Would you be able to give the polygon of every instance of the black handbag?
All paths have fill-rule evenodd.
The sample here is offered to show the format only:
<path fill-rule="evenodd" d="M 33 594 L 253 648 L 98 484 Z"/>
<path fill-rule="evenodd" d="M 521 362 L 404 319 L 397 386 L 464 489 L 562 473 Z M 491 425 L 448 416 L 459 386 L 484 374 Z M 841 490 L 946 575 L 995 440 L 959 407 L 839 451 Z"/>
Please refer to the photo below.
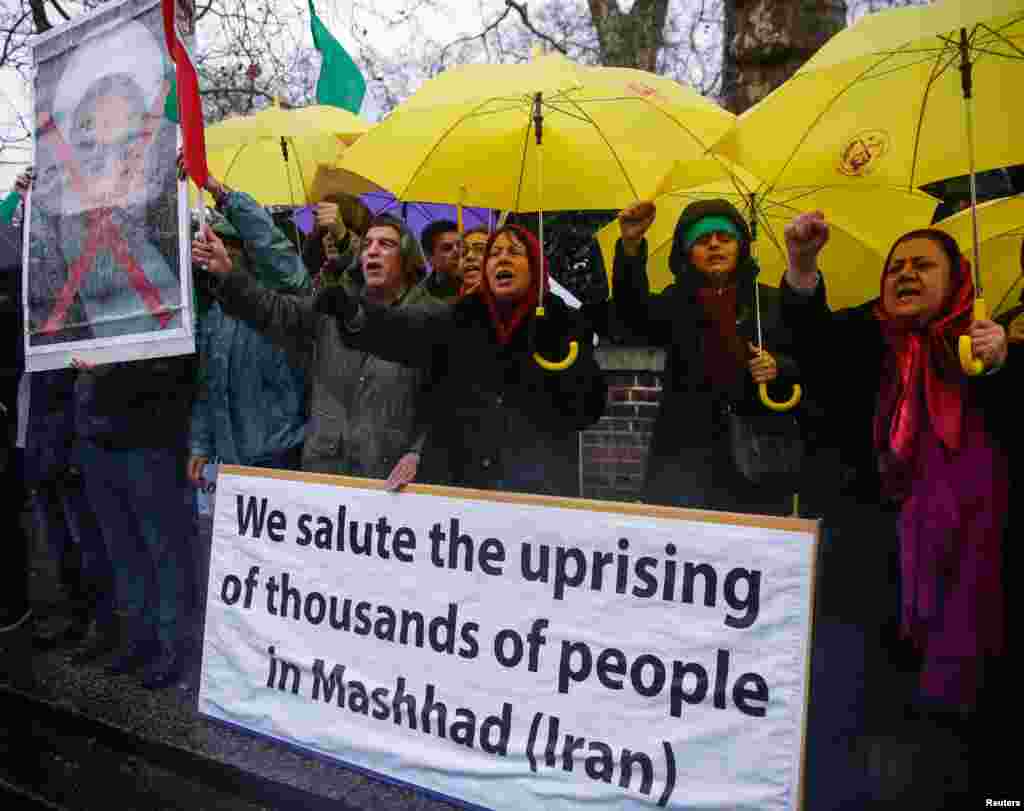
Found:
<path fill-rule="evenodd" d="M 749 481 L 755 484 L 788 483 L 799 475 L 804 455 L 804 441 L 799 423 L 792 415 L 784 413 L 756 414 L 739 414 L 733 407 L 727 411 L 732 456 L 737 470 Z"/>

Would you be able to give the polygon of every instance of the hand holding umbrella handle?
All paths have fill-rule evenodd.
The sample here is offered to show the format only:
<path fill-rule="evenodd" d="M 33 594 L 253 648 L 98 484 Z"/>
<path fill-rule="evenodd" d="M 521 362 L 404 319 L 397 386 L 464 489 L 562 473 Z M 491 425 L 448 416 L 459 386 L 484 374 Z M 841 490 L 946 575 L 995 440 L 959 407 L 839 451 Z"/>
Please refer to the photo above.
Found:
<path fill-rule="evenodd" d="M 569 343 L 569 350 L 565 358 L 560 361 L 549 361 L 537 352 L 533 351 L 533 359 L 540 367 L 548 371 L 563 371 L 571 367 L 578 358 L 579 350 L 578 342 L 572 339 Z M 535 330 L 536 320 L 544 317 L 545 313 L 543 305 L 536 307 L 535 318 L 530 321 L 530 346 L 535 348 Z"/>
<path fill-rule="evenodd" d="M 974 357 L 971 338 L 967 335 L 960 335 L 958 346 L 961 367 L 966 375 L 972 377 L 980 375 L 984 372 L 985 367 L 982 361 Z M 983 298 L 979 297 L 974 300 L 973 313 L 973 321 L 986 320 L 988 316 L 986 304 Z"/>
<path fill-rule="evenodd" d="M 772 411 L 781 412 L 785 412 L 793 409 L 798 405 L 802 398 L 802 387 L 798 384 L 794 384 L 792 394 L 788 400 L 782 401 L 778 401 L 772 400 L 768 392 L 767 384 L 763 383 L 758 386 L 759 397 L 763 405 Z"/>

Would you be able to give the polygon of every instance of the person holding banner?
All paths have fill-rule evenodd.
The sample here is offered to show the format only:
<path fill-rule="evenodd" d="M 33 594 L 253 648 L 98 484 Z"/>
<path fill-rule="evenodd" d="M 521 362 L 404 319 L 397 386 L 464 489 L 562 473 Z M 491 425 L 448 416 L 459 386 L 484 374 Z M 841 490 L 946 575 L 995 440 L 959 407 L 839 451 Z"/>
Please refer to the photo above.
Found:
<path fill-rule="evenodd" d="M 613 273 L 613 298 L 618 315 L 630 330 L 667 349 L 664 390 L 653 432 L 645 486 L 645 500 L 673 506 L 771 514 L 788 514 L 792 482 L 755 484 L 742 476 L 733 460 L 728 416 L 732 410 L 745 414 L 768 414 L 757 398 L 759 383 L 787 392 L 799 373 L 795 362 L 786 354 L 789 338 L 781 323 L 777 305 L 777 292 L 757 282 L 759 268 L 751 253 L 751 233 L 742 215 L 727 200 L 706 200 L 689 204 L 680 216 L 674 232 L 669 265 L 677 281 L 658 294 L 650 294 L 647 272 L 647 242 L 644 235 L 656 217 L 653 203 L 639 202 L 619 213 L 621 237 L 616 243 Z M 758 338 L 756 304 L 760 296 L 762 348 L 757 352 L 753 343 Z"/>
<path fill-rule="evenodd" d="M 390 486 L 400 486 L 415 478 L 423 437 L 418 408 L 427 373 L 384 360 L 345 345 L 334 320 L 315 311 L 312 298 L 292 296 L 264 287 L 253 275 L 236 271 L 221 239 L 207 227 L 206 240 L 192 242 L 193 260 L 210 273 L 210 289 L 227 313 L 245 321 L 289 352 L 293 363 L 306 368 L 311 384 L 311 418 L 302 452 L 302 470 L 389 480 Z M 399 313 L 431 299 L 421 282 L 422 258 L 417 243 L 403 222 L 385 214 L 373 217 L 362 246 L 361 263 L 365 284 L 354 295 Z M 349 290 L 348 284 L 329 285 L 328 290 Z M 345 254 L 338 261 L 347 265 Z"/>
<path fill-rule="evenodd" d="M 821 211 L 799 215 L 786 229 L 789 266 L 782 283 L 783 315 L 796 337 L 796 350 L 811 385 L 818 389 L 848 474 L 841 480 L 826 520 L 833 531 L 826 553 L 822 597 L 823 612 L 861 628 L 865 634 L 866 728 L 869 735 L 911 718 L 947 728 L 960 741 L 972 728 L 965 723 L 990 699 L 992 711 L 1002 715 L 1012 680 L 998 660 L 1006 651 L 1002 548 L 1008 535 L 1009 451 L 1018 434 L 1015 375 L 1022 363 L 1021 348 L 1008 343 L 1005 328 L 989 320 L 972 321 L 973 282 L 970 265 L 954 239 L 939 230 L 925 229 L 904 234 L 892 247 L 881 272 L 879 297 L 857 307 L 832 313 L 827 306 L 825 280 L 816 259 L 829 237 L 828 225 Z M 955 347 L 959 336 L 970 335 L 974 353 L 989 371 L 973 378 L 963 374 Z"/>
<path fill-rule="evenodd" d="M 432 368 L 430 428 L 424 456 L 429 481 L 445 481 L 456 486 L 569 496 L 579 495 L 578 431 L 599 420 L 605 405 L 606 383 L 593 355 L 592 334 L 576 313 L 548 291 L 546 269 L 537 239 L 520 226 L 505 226 L 489 238 L 481 284 L 476 292 L 435 306 L 398 309 L 351 297 L 341 288 L 328 289 L 317 296 L 316 310 L 335 316 L 339 333 L 346 344 L 413 367 Z M 536 363 L 534 352 L 550 357 L 563 356 L 568 338 L 578 340 L 579 358 L 565 370 L 546 370 Z M 546 314 L 541 320 L 535 315 L 541 288 Z"/>

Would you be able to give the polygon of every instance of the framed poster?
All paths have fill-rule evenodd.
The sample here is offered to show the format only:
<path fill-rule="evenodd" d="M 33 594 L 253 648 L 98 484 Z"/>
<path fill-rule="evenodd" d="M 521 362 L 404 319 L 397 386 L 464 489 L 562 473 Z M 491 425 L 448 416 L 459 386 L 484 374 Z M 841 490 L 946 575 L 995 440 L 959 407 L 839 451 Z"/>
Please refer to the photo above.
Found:
<path fill-rule="evenodd" d="M 173 65 L 167 55 L 159 1 L 127 0 L 105 6 L 38 37 L 33 43 L 35 139 L 35 177 L 26 208 L 24 287 L 26 361 L 29 371 L 66 367 L 74 356 L 94 364 L 195 352 L 187 200 L 176 173 L 178 134 Z"/>

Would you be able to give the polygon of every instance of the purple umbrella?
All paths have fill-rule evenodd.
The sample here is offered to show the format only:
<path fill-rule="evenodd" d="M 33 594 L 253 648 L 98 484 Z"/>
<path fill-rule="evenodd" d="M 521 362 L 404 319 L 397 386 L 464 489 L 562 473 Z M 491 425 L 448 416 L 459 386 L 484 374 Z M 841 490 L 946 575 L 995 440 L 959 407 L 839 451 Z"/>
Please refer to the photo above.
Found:
<path fill-rule="evenodd" d="M 446 219 L 457 223 L 457 210 L 455 205 L 419 202 L 401 202 L 392 195 L 384 191 L 364 193 L 360 198 L 373 214 L 388 213 L 402 218 L 413 233 L 419 236 L 424 228 L 430 223 Z M 486 208 L 463 207 L 463 223 L 465 231 L 478 227 L 491 227 L 491 210 Z"/>
<path fill-rule="evenodd" d="M 455 206 L 446 204 L 415 202 L 403 203 L 387 192 L 370 192 L 360 196 L 360 200 L 366 205 L 373 215 L 387 213 L 402 218 L 417 237 L 428 224 L 443 219 L 457 222 L 457 210 Z M 486 208 L 463 207 L 463 224 L 465 230 L 481 227 L 490 228 L 492 220 L 492 211 Z M 305 206 L 294 211 L 292 217 L 293 222 L 305 234 L 311 234 L 315 225 L 314 206 Z"/>

